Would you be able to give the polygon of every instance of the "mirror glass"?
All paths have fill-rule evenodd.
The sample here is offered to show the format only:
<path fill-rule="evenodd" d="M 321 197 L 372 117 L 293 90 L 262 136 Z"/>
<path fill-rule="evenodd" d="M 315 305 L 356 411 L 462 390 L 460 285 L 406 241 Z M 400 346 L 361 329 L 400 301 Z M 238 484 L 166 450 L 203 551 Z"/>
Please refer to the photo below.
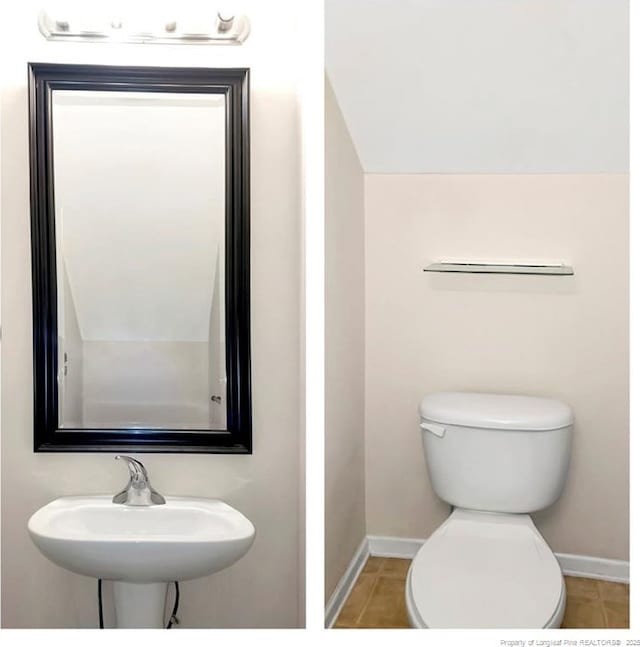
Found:
<path fill-rule="evenodd" d="M 226 429 L 225 284 L 225 145 L 226 111 L 224 94 L 85 90 L 52 90 L 51 102 L 57 291 L 58 391 L 58 425 L 60 429 L 125 429 L 218 430 Z"/>

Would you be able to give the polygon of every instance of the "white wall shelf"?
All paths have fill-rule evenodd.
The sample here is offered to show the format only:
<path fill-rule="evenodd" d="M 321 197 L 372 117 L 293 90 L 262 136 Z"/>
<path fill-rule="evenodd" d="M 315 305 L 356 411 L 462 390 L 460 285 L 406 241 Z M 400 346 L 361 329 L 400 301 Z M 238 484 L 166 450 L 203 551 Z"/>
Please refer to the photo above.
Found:
<path fill-rule="evenodd" d="M 568 275 L 574 275 L 574 270 L 572 266 L 561 264 L 513 264 L 470 262 L 439 262 L 431 264 L 424 269 L 425 272 L 444 272 L 467 273 L 496 274 L 507 274 Z"/>

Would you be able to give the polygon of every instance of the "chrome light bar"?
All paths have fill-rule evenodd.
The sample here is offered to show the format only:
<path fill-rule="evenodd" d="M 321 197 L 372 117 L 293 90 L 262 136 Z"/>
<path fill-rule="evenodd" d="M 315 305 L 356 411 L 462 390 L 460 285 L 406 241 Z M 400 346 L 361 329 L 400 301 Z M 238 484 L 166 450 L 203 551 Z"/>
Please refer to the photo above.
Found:
<path fill-rule="evenodd" d="M 43 10 L 39 15 L 38 24 L 40 31 L 47 40 L 68 41 L 167 44 L 188 44 L 241 45 L 250 34 L 250 25 L 248 17 L 244 15 L 235 16 L 228 12 L 219 11 L 209 19 L 192 20 L 187 17 L 182 21 L 177 19 L 164 21 L 149 19 L 145 25 L 138 19 L 133 19 L 129 24 L 125 17 L 116 17 L 109 19 L 102 16 L 88 17 L 54 16 Z"/>

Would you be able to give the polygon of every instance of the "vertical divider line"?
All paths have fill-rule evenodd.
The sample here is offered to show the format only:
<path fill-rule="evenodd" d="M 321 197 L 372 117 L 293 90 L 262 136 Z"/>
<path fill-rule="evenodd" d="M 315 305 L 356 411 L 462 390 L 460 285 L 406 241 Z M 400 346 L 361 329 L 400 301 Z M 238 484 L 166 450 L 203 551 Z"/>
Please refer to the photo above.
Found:
<path fill-rule="evenodd" d="M 640 67 L 637 63 L 640 56 L 640 29 L 638 23 L 640 19 L 640 8 L 637 2 L 631 2 L 629 6 L 629 15 L 630 107 L 629 114 L 636 116 L 630 123 L 630 169 L 629 250 L 629 308 L 629 347 L 630 351 L 629 374 L 630 415 L 629 452 L 629 487 L 630 533 L 629 558 L 630 566 L 629 581 L 635 583 L 640 570 L 637 564 L 636 556 L 640 553 L 636 548 L 640 539 L 638 524 L 639 479 L 637 475 L 639 445 L 636 435 L 633 431 L 637 429 L 639 412 L 638 383 L 638 365 L 640 359 L 638 337 L 638 318 L 640 293 L 639 288 L 640 281 L 638 275 L 640 267 L 638 260 L 638 219 L 640 215 L 640 182 L 638 178 L 640 171 L 640 125 L 637 117 L 640 109 Z M 637 627 L 640 620 L 640 597 L 632 594 L 630 601 L 630 627 Z"/>
<path fill-rule="evenodd" d="M 324 629 L 324 356 L 324 80 L 324 3 L 320 0 L 311 0 L 305 4 L 301 27 L 298 31 L 300 38 L 299 79 L 302 167 L 302 201 L 304 216 L 303 232 L 304 240 L 304 327 L 305 396 L 304 412 L 306 437 L 304 443 L 306 481 L 305 496 L 306 503 L 305 530 L 306 594 L 305 599 L 306 627 L 310 629 Z"/>

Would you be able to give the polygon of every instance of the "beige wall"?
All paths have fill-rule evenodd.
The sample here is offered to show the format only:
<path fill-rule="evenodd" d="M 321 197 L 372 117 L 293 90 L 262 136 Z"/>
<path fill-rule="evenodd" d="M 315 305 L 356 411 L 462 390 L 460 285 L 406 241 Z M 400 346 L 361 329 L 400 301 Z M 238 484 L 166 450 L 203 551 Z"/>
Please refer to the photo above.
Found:
<path fill-rule="evenodd" d="M 554 551 L 628 560 L 628 435 L 628 177 L 622 175 L 366 175 L 365 180 L 366 248 L 366 420 L 367 526 L 368 534 L 426 538 L 447 516 L 448 506 L 436 498 L 428 482 L 418 428 L 417 407 L 423 395 L 437 390 L 469 390 L 532 394 L 559 398 L 573 406 L 576 422 L 571 465 L 566 490 L 554 507 L 535 515 L 536 523 Z M 503 276 L 426 274 L 422 270 L 429 262 L 442 259 L 559 260 L 575 265 L 574 277 Z"/>
<path fill-rule="evenodd" d="M 325 585 L 325 599 L 329 598 L 365 535 L 364 446 L 364 179 L 361 167 L 331 87 L 327 81 L 325 96 L 325 300 Z"/>
<path fill-rule="evenodd" d="M 97 622 L 96 581 L 63 570 L 42 557 L 28 537 L 25 523 L 32 512 L 50 500 L 62 495 L 116 492 L 127 478 L 111 454 L 33 454 L 30 251 L 26 66 L 27 60 L 146 65 L 251 66 L 252 264 L 252 362 L 254 430 L 254 455 L 248 456 L 143 454 L 155 487 L 164 494 L 220 497 L 241 510 L 256 524 L 257 538 L 249 553 L 235 565 L 219 574 L 182 584 L 180 615 L 182 627 L 291 627 L 301 624 L 302 573 L 299 559 L 301 539 L 300 464 L 301 419 L 300 410 L 300 185 L 297 82 L 299 70 L 290 50 L 296 29 L 294 13 L 274 5 L 250 7 L 253 34 L 243 47 L 118 46 L 47 43 L 38 33 L 36 19 L 39 3 L 28 2 L 12 11 L 12 35 L 1 44 L 12 48 L 2 56 L 2 307 L 3 317 L 2 418 L 2 623 L 4 627 L 95 627 Z"/>

